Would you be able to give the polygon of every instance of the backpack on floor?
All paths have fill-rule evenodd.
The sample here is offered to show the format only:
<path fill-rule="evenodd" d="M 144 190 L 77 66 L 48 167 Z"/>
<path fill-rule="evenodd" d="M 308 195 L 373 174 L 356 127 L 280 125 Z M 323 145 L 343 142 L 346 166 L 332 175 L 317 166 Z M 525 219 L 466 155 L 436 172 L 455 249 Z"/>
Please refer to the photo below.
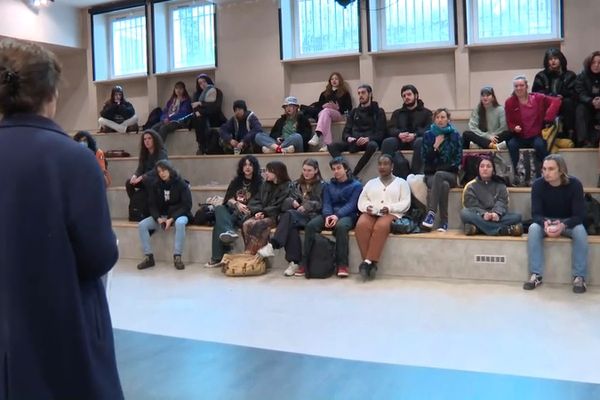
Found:
<path fill-rule="evenodd" d="M 266 273 L 266 263 L 264 259 L 257 255 L 247 254 L 225 254 L 222 259 L 222 272 L 227 276 L 235 277 L 244 276 L 252 276 L 261 275 Z"/>
<path fill-rule="evenodd" d="M 155 107 L 149 114 L 148 118 L 146 122 L 143 126 L 143 129 L 149 129 L 156 124 L 160 122 L 161 122 L 162 113 L 162 109 L 159 107 Z"/>
<path fill-rule="evenodd" d="M 519 159 L 517 163 L 517 168 L 515 174 L 515 186 L 526 187 L 531 187 L 532 183 L 540 173 L 540 167 L 535 154 L 535 150 L 527 149 L 520 151 Z"/>
<path fill-rule="evenodd" d="M 149 216 L 148 201 L 148 193 L 144 190 L 136 190 L 130 198 L 130 200 L 128 212 L 129 212 L 128 217 L 129 221 L 138 222 Z"/>
<path fill-rule="evenodd" d="M 496 172 L 496 175 L 504 180 L 506 185 L 509 186 L 514 182 L 514 173 L 512 165 L 510 158 L 507 153 L 501 154 L 495 151 L 493 158 L 494 168 Z"/>
<path fill-rule="evenodd" d="M 335 271 L 334 256 L 335 258 L 335 243 L 320 234 L 315 234 L 314 243 L 309 255 L 308 262 L 305 272 L 305 277 L 308 279 L 314 278 L 319 279 L 327 278 L 333 275 Z"/>
<path fill-rule="evenodd" d="M 600 202 L 593 197 L 590 193 L 586 193 L 584 200 L 585 212 L 584 225 L 589 236 L 590 235 L 600 235 Z"/>

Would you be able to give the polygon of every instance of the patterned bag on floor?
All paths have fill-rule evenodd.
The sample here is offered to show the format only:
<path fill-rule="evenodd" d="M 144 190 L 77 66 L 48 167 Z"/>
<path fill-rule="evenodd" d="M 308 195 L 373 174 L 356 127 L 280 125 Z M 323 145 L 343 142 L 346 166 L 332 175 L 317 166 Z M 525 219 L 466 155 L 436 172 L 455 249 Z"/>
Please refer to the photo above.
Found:
<path fill-rule="evenodd" d="M 540 173 L 540 167 L 536 157 L 535 150 L 530 149 L 526 149 L 521 151 L 517 165 L 517 169 L 515 175 L 515 181 L 513 185 L 523 187 L 531 187 L 532 183 Z"/>
<path fill-rule="evenodd" d="M 266 263 L 264 259 L 257 255 L 245 254 L 225 254 L 222 259 L 223 266 L 222 267 L 222 272 L 227 276 L 237 277 L 240 276 L 252 276 L 261 275 L 266 273 Z"/>

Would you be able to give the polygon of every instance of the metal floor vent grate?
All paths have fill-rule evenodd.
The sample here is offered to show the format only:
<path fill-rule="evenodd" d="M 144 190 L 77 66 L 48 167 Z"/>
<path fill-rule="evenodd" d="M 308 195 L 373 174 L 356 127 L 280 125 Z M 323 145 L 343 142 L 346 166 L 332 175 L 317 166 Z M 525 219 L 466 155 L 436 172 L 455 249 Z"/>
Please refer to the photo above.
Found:
<path fill-rule="evenodd" d="M 475 263 L 498 263 L 505 264 L 506 262 L 506 256 L 502 255 L 475 255 L 474 258 Z"/>

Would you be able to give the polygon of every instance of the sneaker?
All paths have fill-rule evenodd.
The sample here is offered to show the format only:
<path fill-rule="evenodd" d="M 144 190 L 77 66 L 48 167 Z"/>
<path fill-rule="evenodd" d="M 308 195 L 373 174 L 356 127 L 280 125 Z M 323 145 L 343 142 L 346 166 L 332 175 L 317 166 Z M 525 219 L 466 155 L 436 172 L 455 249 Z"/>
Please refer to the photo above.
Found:
<path fill-rule="evenodd" d="M 523 289 L 526 290 L 532 290 L 536 288 L 542 284 L 542 276 L 537 274 L 533 273 L 528 281 L 524 282 Z"/>
<path fill-rule="evenodd" d="M 232 231 L 227 231 L 219 235 L 219 239 L 223 242 L 227 244 L 234 242 L 239 236 L 238 234 Z"/>
<path fill-rule="evenodd" d="M 320 141 L 320 137 L 315 133 L 312 137 L 308 142 L 309 145 L 311 146 L 315 146 L 319 145 Z"/>
<path fill-rule="evenodd" d="M 289 277 L 290 276 L 294 276 L 298 270 L 299 268 L 298 264 L 297 264 L 294 262 L 289 262 L 287 269 L 284 271 L 284 275 Z"/>
<path fill-rule="evenodd" d="M 369 271 L 369 277 L 371 280 L 375 279 L 378 268 L 378 267 L 376 262 L 372 262 L 371 267 Z"/>
<path fill-rule="evenodd" d="M 295 151 L 295 147 L 292 145 L 288 146 L 283 148 L 281 148 L 281 152 L 284 153 L 294 153 Z"/>
<path fill-rule="evenodd" d="M 140 270 L 146 269 L 151 267 L 155 266 L 155 262 L 153 256 L 153 254 L 148 254 L 147 256 L 146 254 L 144 260 L 137 265 L 137 269 Z"/>
<path fill-rule="evenodd" d="M 262 146 L 262 151 L 264 154 L 268 154 L 276 152 L 275 151 L 275 149 L 271 148 L 272 147 Z"/>
<path fill-rule="evenodd" d="M 274 256 L 274 252 L 273 245 L 270 243 L 268 243 L 257 251 L 257 253 L 260 257 L 265 258 L 273 257 Z"/>
<path fill-rule="evenodd" d="M 469 236 L 476 235 L 478 231 L 477 227 L 474 225 L 469 223 L 465 223 L 464 226 L 464 231 L 465 235 Z"/>
<path fill-rule="evenodd" d="M 319 152 L 328 152 L 328 147 L 327 145 L 323 145 L 319 150 Z M 600 180 L 599 181 L 600 183 Z"/>
<path fill-rule="evenodd" d="M 341 278 L 345 278 L 349 276 L 348 266 L 338 266 L 337 276 Z"/>
<path fill-rule="evenodd" d="M 438 232 L 446 232 L 448 229 L 448 223 L 446 222 L 444 222 L 440 224 L 440 225 L 437 229 Z"/>
<path fill-rule="evenodd" d="M 496 144 L 496 150 L 503 151 L 508 149 L 506 141 L 502 141 L 502 142 Z"/>
<path fill-rule="evenodd" d="M 294 276 L 296 276 L 300 277 L 305 276 L 305 267 L 303 266 L 298 266 L 297 270 L 295 271 Z"/>
<path fill-rule="evenodd" d="M 211 260 L 205 264 L 204 265 L 205 268 L 218 268 L 222 266 L 222 262 L 221 260 L 217 261 Z"/>
<path fill-rule="evenodd" d="M 371 265 L 363 261 L 359 266 L 359 271 L 360 275 L 364 281 L 368 280 L 369 276 L 369 272 L 370 268 Z"/>
<path fill-rule="evenodd" d="M 174 260 L 174 265 L 175 269 L 179 270 L 183 270 L 185 267 L 185 266 L 181 259 L 181 255 L 175 255 L 173 256 Z"/>
<path fill-rule="evenodd" d="M 432 228 L 435 220 L 435 212 L 429 210 L 422 222 L 422 226 L 426 228 Z"/>
<path fill-rule="evenodd" d="M 576 276 L 573 281 L 573 292 L 578 294 L 585 293 L 586 291 L 586 285 L 585 280 L 584 278 L 580 276 Z"/>

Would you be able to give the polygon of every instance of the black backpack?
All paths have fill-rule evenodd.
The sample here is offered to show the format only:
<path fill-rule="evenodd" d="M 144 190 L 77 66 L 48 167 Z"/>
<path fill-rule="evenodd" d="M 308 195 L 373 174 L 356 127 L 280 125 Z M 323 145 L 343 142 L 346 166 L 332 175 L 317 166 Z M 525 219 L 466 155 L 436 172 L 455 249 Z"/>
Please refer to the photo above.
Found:
<path fill-rule="evenodd" d="M 149 114 L 148 118 L 146 122 L 143 126 L 143 129 L 149 129 L 156 124 L 160 122 L 161 122 L 162 113 L 162 109 L 159 107 L 155 107 Z"/>
<path fill-rule="evenodd" d="M 586 193 L 584 201 L 585 210 L 585 214 L 584 225 L 589 236 L 590 235 L 600 235 L 600 202 L 593 197 L 590 193 Z"/>
<path fill-rule="evenodd" d="M 335 243 L 320 234 L 315 234 L 314 243 L 309 255 L 308 264 L 305 271 L 305 277 L 308 279 L 314 278 L 319 279 L 327 278 L 333 275 L 335 271 L 334 259 L 335 255 Z"/>
<path fill-rule="evenodd" d="M 199 208 L 194 215 L 193 224 L 197 225 L 212 226 L 215 224 L 215 209 L 214 205 L 205 203 L 199 204 Z"/>
<path fill-rule="evenodd" d="M 148 201 L 148 193 L 144 190 L 136 190 L 130 198 L 129 209 L 129 221 L 138 222 L 149 216 Z"/>

